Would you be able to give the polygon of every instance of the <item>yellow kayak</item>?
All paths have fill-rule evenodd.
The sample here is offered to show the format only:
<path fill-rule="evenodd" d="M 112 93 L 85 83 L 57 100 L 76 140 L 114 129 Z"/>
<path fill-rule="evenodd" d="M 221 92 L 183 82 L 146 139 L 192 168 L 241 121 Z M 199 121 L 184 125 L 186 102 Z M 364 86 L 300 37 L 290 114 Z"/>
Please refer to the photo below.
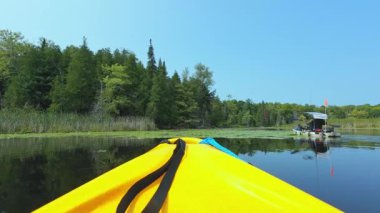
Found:
<path fill-rule="evenodd" d="M 79 187 L 34 211 L 37 212 L 147 212 L 280 212 L 340 212 L 340 210 L 273 176 L 245 162 L 210 138 L 205 139 L 191 138 L 175 138 L 162 143 L 146 153 L 132 160 L 127 162 Z"/>

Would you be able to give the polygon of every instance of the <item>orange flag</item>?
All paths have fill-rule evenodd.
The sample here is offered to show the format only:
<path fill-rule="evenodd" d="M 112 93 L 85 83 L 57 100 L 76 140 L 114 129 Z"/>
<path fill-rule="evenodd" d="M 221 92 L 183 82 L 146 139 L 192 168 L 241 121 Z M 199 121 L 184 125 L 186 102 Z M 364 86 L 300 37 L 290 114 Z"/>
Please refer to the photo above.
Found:
<path fill-rule="evenodd" d="M 324 101 L 324 106 L 327 107 L 328 105 L 328 100 L 326 98 Z"/>

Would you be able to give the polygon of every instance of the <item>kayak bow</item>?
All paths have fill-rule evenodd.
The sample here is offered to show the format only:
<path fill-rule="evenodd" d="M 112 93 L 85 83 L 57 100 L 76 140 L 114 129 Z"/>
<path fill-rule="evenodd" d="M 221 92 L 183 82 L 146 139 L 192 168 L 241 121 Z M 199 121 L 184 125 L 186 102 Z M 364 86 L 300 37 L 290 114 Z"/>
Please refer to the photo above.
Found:
<path fill-rule="evenodd" d="M 174 138 L 160 144 L 146 153 L 132 160 L 125 163 L 79 187 L 34 211 L 37 212 L 143 212 L 161 211 L 166 212 L 270 212 L 276 211 L 301 212 L 340 212 L 336 208 L 277 178 L 239 159 L 229 150 L 221 146 L 214 139 L 182 138 Z"/>

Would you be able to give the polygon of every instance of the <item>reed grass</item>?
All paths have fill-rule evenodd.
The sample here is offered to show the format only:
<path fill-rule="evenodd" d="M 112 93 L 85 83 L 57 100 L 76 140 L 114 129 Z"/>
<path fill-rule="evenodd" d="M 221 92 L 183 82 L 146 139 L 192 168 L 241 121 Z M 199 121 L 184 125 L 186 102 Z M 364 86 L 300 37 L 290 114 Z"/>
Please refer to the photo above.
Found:
<path fill-rule="evenodd" d="M 101 132 L 79 132 L 57 133 L 31 133 L 23 134 L 19 133 L 9 134 L 0 134 L 0 139 L 25 138 L 51 138 L 74 137 L 102 137 L 123 138 L 146 139 L 157 139 L 181 137 L 194 137 L 203 138 L 207 137 L 222 138 L 261 138 L 280 139 L 284 139 L 293 137 L 292 133 L 291 131 L 275 130 L 261 130 L 253 128 L 236 128 L 232 129 L 228 128 L 226 129 L 191 129 L 165 130 L 143 131 L 123 131 Z"/>
<path fill-rule="evenodd" d="M 367 118 L 363 119 L 353 118 L 347 118 L 343 119 L 329 119 L 329 121 L 331 124 L 335 124 L 340 126 L 341 129 L 380 129 L 380 118 Z"/>
<path fill-rule="evenodd" d="M 116 131 L 139 130 L 152 130 L 156 128 L 153 120 L 145 117 L 138 117 L 134 116 L 128 117 L 114 117 L 104 114 L 88 114 L 84 115 L 72 113 L 54 113 L 24 110 L 0 110 L 0 133 L 14 134 L 15 133 L 43 133 L 66 132 L 105 132 Z"/>

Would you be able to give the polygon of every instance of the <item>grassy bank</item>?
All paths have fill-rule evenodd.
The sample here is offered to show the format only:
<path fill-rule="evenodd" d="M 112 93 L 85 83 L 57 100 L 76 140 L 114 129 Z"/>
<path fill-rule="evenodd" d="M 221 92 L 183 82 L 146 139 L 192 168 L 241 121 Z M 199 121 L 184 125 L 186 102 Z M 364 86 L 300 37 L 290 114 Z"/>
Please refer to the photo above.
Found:
<path fill-rule="evenodd" d="M 183 137 L 198 137 L 203 138 L 207 137 L 222 138 L 288 138 L 292 137 L 290 131 L 267 130 L 247 129 L 237 128 L 239 129 L 202 129 L 180 130 L 167 130 L 145 131 L 127 131 L 105 132 L 82 132 L 60 133 L 39 133 L 17 134 L 0 134 L 0 139 L 13 138 L 22 138 L 45 137 L 114 137 L 137 138 L 160 138 Z"/>
<path fill-rule="evenodd" d="M 341 129 L 380 129 L 380 118 L 372 118 L 364 119 L 350 118 L 347 118 L 343 119 L 329 119 L 328 123 L 339 125 Z"/>
<path fill-rule="evenodd" d="M 35 133 L 76 132 L 89 132 L 87 131 L 96 132 L 118 131 L 135 130 L 151 130 L 155 129 L 155 125 L 152 120 L 144 117 L 120 117 L 114 118 L 110 116 L 102 114 L 93 114 L 83 115 L 71 113 L 50 113 L 34 111 L 18 110 L 0 110 L 0 133 L 4 134 L 25 133 Z"/>

